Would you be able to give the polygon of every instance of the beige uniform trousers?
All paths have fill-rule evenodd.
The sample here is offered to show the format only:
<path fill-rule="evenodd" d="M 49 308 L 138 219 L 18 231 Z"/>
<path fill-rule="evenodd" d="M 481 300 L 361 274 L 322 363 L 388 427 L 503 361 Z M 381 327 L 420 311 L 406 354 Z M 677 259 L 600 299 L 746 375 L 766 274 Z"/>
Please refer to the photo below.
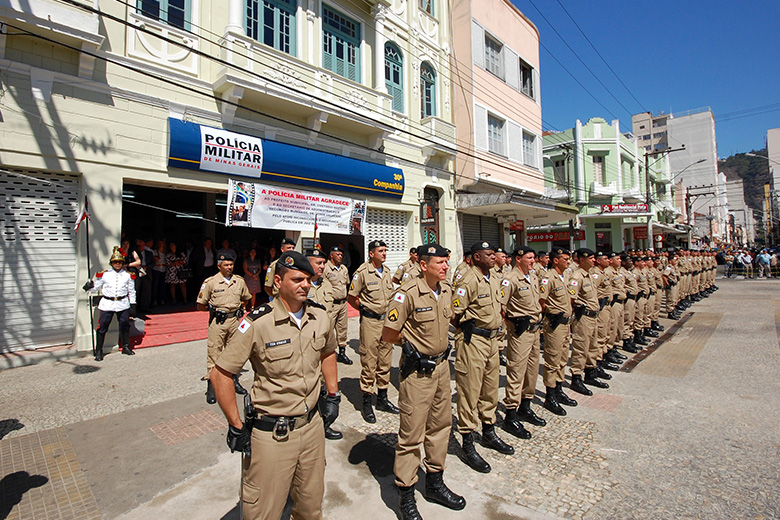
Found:
<path fill-rule="evenodd" d="M 496 423 L 496 411 L 498 399 L 500 362 L 499 361 L 499 338 L 486 338 L 473 333 L 469 345 L 462 340 L 457 350 L 457 357 L 454 365 L 457 396 L 458 431 L 463 434 L 476 431 L 480 423 L 492 424 Z"/>
<path fill-rule="evenodd" d="M 362 392 L 374 394 L 374 384 L 377 389 L 387 389 L 390 381 L 390 372 L 392 360 L 393 347 L 392 343 L 382 342 L 381 337 L 384 320 L 365 317 L 360 317 L 360 356 L 361 364 L 360 387 Z"/>
<path fill-rule="evenodd" d="M 597 319 L 597 349 L 595 350 L 596 360 L 601 360 L 603 356 L 612 346 L 610 342 L 612 315 L 609 303 L 607 303 L 601 310 Z"/>
<path fill-rule="evenodd" d="M 656 289 L 655 299 L 654 304 L 654 308 L 651 316 L 653 321 L 658 321 L 662 304 L 663 294 L 664 294 L 663 289 Z"/>
<path fill-rule="evenodd" d="M 569 367 L 571 375 L 581 375 L 586 366 L 590 366 L 589 360 L 592 352 L 594 349 L 593 344 L 598 345 L 597 340 L 597 317 L 588 317 L 583 315 L 579 319 L 575 319 L 572 325 L 572 347 L 570 367 Z"/>
<path fill-rule="evenodd" d="M 609 345 L 616 345 L 622 342 L 624 327 L 624 303 L 615 302 L 615 303 L 611 305 L 610 310 L 612 317 L 610 324 L 611 325 Z"/>
<path fill-rule="evenodd" d="M 217 324 L 216 319 L 212 320 L 208 327 L 207 346 L 207 361 L 206 374 L 203 379 L 208 381 L 210 373 L 221 353 L 238 328 L 239 319 L 231 317 L 221 324 Z"/>
<path fill-rule="evenodd" d="M 290 432 L 287 440 L 279 442 L 273 439 L 272 433 L 253 428 L 251 446 L 251 457 L 244 459 L 243 499 L 243 517 L 248 520 L 279 520 L 287 503 L 288 493 L 293 497 L 294 504 L 290 518 L 298 520 L 322 520 L 322 502 L 324 493 L 325 447 L 324 427 L 320 415 L 315 413 L 312 422 Z"/>
<path fill-rule="evenodd" d="M 678 289 L 679 285 L 667 287 L 666 292 L 666 309 L 667 313 L 672 312 L 675 308 L 678 302 Z"/>
<path fill-rule="evenodd" d="M 438 364 L 432 375 L 422 375 L 415 372 L 400 382 L 398 404 L 400 411 L 400 423 L 398 439 L 395 452 L 394 472 L 396 485 L 404 487 L 414 486 L 418 480 L 417 473 L 421 458 L 421 446 L 425 451 L 424 463 L 427 473 L 443 471 L 448 448 L 452 420 L 449 364 L 446 360 Z"/>
<path fill-rule="evenodd" d="M 348 328 L 348 314 L 347 303 L 335 305 L 334 303 L 332 310 L 333 322 L 335 329 L 337 341 L 339 347 L 346 347 L 348 340 L 347 334 Z"/>
<path fill-rule="evenodd" d="M 636 303 L 634 311 L 633 330 L 643 330 L 645 326 L 644 327 L 644 323 L 646 312 L 647 298 L 637 298 Z"/>
<path fill-rule="evenodd" d="M 696 294 L 701 291 L 701 274 L 697 274 L 693 276 L 691 290 L 691 294 Z"/>
<path fill-rule="evenodd" d="M 519 408 L 522 399 L 533 399 L 537 382 L 540 357 L 540 331 L 531 332 L 527 331 L 518 336 L 514 333 L 514 324 L 510 321 L 508 325 L 506 380 L 504 404 L 507 410 L 513 410 Z"/>
<path fill-rule="evenodd" d="M 550 388 L 555 387 L 557 383 L 562 383 L 565 379 L 565 368 L 568 362 L 569 356 L 570 326 L 564 324 L 560 324 L 553 330 L 549 324 L 549 320 L 545 318 L 544 323 L 545 350 L 543 354 L 544 362 L 543 379 L 545 387 Z"/>
<path fill-rule="evenodd" d="M 624 305 L 624 316 L 623 339 L 628 339 L 633 337 L 634 324 L 636 308 L 636 300 L 631 299 L 627 299 Z"/>

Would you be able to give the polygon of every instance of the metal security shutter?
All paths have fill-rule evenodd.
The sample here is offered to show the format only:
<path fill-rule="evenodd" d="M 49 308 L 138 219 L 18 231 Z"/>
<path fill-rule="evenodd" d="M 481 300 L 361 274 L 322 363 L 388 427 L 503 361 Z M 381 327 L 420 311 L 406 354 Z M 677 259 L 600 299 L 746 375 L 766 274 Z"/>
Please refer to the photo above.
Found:
<path fill-rule="evenodd" d="M 500 237 L 502 229 L 495 218 L 466 214 L 462 214 L 461 226 L 462 232 L 464 249 L 467 250 L 474 244 L 481 241 L 487 241 L 496 247 L 501 245 Z"/>
<path fill-rule="evenodd" d="M 78 211 L 79 177 L 74 175 L 19 171 L 21 176 L 0 172 L 0 214 L 2 218 L 2 238 L 0 242 L 0 263 L 2 267 L 3 298 L 0 302 L 0 317 L 2 324 L 0 335 L 0 352 L 72 343 L 75 318 L 76 237 L 73 228 Z"/>
<path fill-rule="evenodd" d="M 384 241 L 387 245 L 387 255 L 386 264 L 392 271 L 391 275 L 395 273 L 396 268 L 409 258 L 409 249 L 415 245 L 409 243 L 408 228 L 409 213 L 400 211 L 384 210 L 368 208 L 366 216 L 366 228 L 365 239 L 366 247 L 370 241 L 378 239 Z M 368 252 L 366 251 L 365 259 L 368 259 Z"/>

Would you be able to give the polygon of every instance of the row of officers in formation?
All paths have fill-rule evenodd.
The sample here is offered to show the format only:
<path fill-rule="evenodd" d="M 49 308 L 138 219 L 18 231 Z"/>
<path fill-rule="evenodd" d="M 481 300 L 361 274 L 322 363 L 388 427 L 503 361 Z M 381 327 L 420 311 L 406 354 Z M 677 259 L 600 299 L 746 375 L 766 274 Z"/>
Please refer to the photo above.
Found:
<path fill-rule="evenodd" d="M 515 450 L 496 434 L 500 364 L 506 363 L 503 430 L 520 439 L 532 438 L 524 423 L 543 428 L 546 422 L 531 409 L 541 362 L 545 393 L 544 407 L 560 417 L 578 403 L 564 392 L 564 369 L 569 365 L 571 391 L 591 396 L 590 387 L 608 388 L 609 371 L 616 370 L 627 357 L 617 349 L 637 353 L 664 329 L 658 322 L 665 290 L 667 316 L 676 320 L 688 305 L 715 291 L 715 255 L 697 251 L 597 253 L 587 249 L 540 252 L 522 246 L 509 255 L 485 241 L 473 245 L 460 265 L 450 272 L 450 250 L 434 243 L 412 249 L 410 259 L 393 272 L 385 265 L 387 247 L 380 239 L 369 242 L 369 258 L 349 279 L 340 248 L 295 253 L 292 241 L 284 240 L 281 257 L 268 269 L 273 299 L 243 317 L 242 305 L 251 297 L 242 278 L 233 274 L 233 259 L 225 254 L 218 258 L 219 273 L 204 281 L 197 300 L 199 309 L 210 313 L 206 370 L 208 403 L 218 402 L 229 423 L 227 442 L 232 451 L 243 452 L 242 506 L 245 519 L 279 519 L 290 494 L 294 501 L 293 518 L 321 519 L 325 464 L 325 439 L 340 439 L 342 434 L 332 427 L 339 413 L 338 363 L 353 364 L 347 355 L 347 302 L 360 311 L 359 353 L 363 420 L 376 423 L 375 410 L 401 416 L 394 465 L 401 517 L 406 520 L 421 519 L 413 494 L 421 461 L 425 470 L 425 499 L 459 511 L 467 501 L 446 486 L 443 477 L 452 421 L 450 356 L 454 346 L 457 429 L 462 438 L 461 460 L 475 471 L 486 473 L 492 469 L 478 452 L 477 445 L 511 456 Z M 393 346 L 401 344 L 399 398 L 397 407 L 388 397 Z M 109 280 L 125 272 L 115 253 L 111 263 L 115 275 L 102 275 L 103 295 L 111 300 Z M 249 395 L 237 378 L 247 361 L 253 366 L 254 378 Z M 242 420 L 235 394 L 245 394 L 245 412 Z"/>

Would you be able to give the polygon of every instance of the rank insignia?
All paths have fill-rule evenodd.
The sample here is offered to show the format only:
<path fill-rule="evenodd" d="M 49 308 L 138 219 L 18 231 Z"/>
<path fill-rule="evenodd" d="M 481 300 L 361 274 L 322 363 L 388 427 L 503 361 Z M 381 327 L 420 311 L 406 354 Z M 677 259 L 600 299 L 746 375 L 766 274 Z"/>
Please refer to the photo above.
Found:
<path fill-rule="evenodd" d="M 458 298 L 457 298 L 453 300 L 452 305 L 452 306 L 456 308 L 460 307 L 460 302 Z"/>
<path fill-rule="evenodd" d="M 571 295 L 575 295 L 576 293 L 577 292 L 573 289 L 572 289 L 569 291 Z"/>
<path fill-rule="evenodd" d="M 387 316 L 389 321 L 392 322 L 397 322 L 399 318 L 399 314 L 397 309 L 392 309 L 388 314 Z"/>
<path fill-rule="evenodd" d="M 539 289 L 541 293 L 544 293 L 545 291 L 545 287 L 543 284 Z"/>
<path fill-rule="evenodd" d="M 502 289 L 500 292 L 500 295 L 503 299 L 505 296 L 505 291 Z"/>

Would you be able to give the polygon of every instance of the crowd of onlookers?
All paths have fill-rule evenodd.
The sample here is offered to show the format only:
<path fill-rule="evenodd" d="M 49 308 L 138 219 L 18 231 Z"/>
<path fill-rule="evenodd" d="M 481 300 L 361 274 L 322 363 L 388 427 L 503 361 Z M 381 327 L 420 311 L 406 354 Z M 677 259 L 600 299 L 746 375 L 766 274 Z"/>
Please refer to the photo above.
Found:
<path fill-rule="evenodd" d="M 780 260 L 777 250 L 763 249 L 746 249 L 732 249 L 725 251 L 722 255 L 722 259 L 725 266 L 725 274 L 727 278 L 741 276 L 745 278 L 765 278 L 780 277 Z"/>

